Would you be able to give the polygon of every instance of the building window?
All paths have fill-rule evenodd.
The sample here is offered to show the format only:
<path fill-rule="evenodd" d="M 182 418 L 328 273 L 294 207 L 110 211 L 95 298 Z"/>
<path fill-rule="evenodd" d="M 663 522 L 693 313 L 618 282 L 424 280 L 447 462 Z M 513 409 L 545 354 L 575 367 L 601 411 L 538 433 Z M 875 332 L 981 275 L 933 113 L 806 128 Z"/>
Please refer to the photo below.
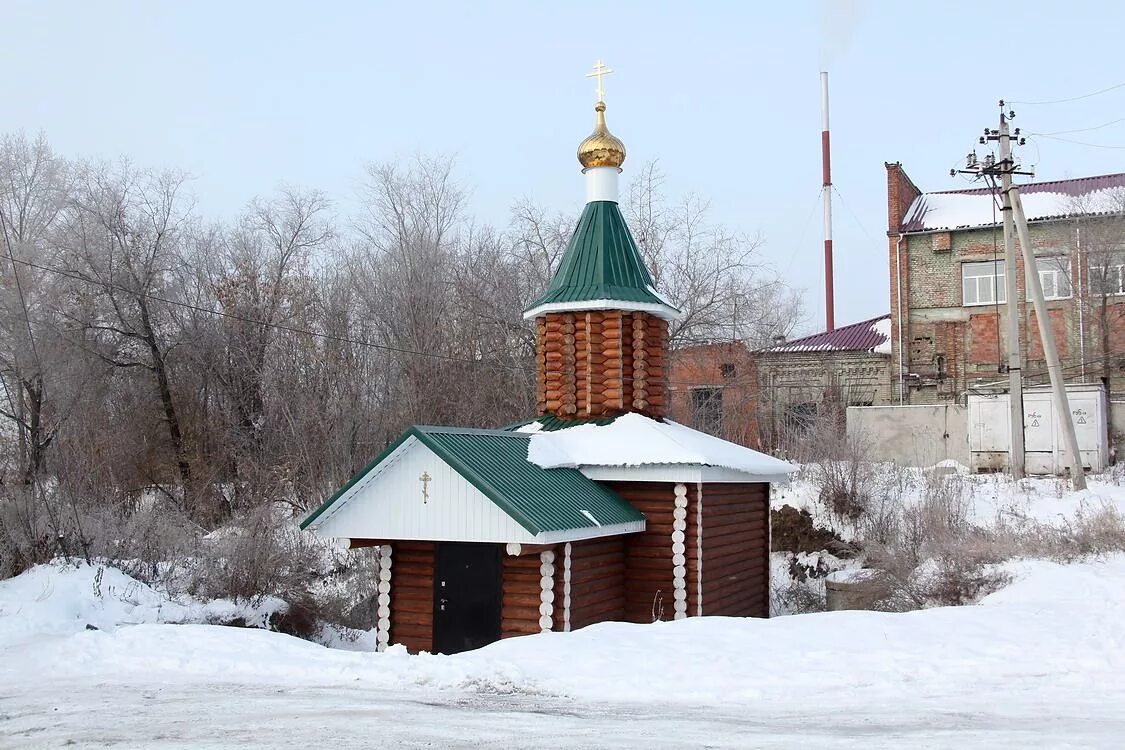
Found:
<path fill-rule="evenodd" d="M 1065 299 L 1071 297 L 1072 291 L 1070 272 L 1070 259 L 1065 256 L 1051 256 L 1036 259 L 1043 293 L 1046 300 Z"/>
<path fill-rule="evenodd" d="M 806 433 L 816 425 L 819 409 L 818 404 L 814 402 L 790 404 L 785 408 L 784 423 L 787 430 L 790 434 L 797 435 Z"/>
<path fill-rule="evenodd" d="M 1005 284 L 1005 261 L 970 262 L 962 263 L 963 305 L 968 306 L 998 304 L 1006 301 Z"/>
<path fill-rule="evenodd" d="M 722 426 L 722 399 L 723 393 L 721 388 L 693 388 L 691 392 L 692 402 L 693 425 L 698 429 L 713 434 L 718 434 Z"/>
<path fill-rule="evenodd" d="M 1089 292 L 1091 296 L 1116 295 L 1125 294 L 1125 255 L 1115 254 L 1098 261 L 1090 261 L 1088 266 L 1089 272 Z"/>
<path fill-rule="evenodd" d="M 736 373 L 736 368 L 734 363 L 721 363 L 720 368 L 721 376 L 725 379 L 735 378 Z"/>

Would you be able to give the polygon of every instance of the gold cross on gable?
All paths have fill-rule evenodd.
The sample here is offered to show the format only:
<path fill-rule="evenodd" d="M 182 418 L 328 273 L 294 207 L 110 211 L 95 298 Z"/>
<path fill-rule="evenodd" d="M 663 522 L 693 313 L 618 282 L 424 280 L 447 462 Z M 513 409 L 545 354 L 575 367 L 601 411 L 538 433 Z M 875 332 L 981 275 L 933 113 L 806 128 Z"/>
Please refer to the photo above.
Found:
<path fill-rule="evenodd" d="M 422 490 L 423 499 L 424 505 L 428 500 L 428 483 L 433 479 L 427 472 L 423 471 L 419 478 L 423 485 Z"/>
<path fill-rule="evenodd" d="M 604 101 L 604 91 L 602 77 L 611 74 L 615 71 L 607 67 L 600 59 L 595 63 L 593 71 L 585 74 L 585 77 L 595 77 L 597 81 L 596 92 L 598 102 Z"/>

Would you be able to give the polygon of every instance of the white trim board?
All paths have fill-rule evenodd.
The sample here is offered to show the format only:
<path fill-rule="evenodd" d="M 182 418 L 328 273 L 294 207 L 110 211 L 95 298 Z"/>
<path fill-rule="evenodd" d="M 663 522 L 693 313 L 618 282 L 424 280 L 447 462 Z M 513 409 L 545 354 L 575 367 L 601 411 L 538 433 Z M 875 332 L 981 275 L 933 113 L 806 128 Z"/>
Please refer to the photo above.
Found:
<path fill-rule="evenodd" d="M 680 483 L 690 484 L 725 483 L 757 483 L 788 484 L 789 478 L 788 474 L 768 475 L 757 475 L 726 468 L 700 465 L 651 464 L 638 466 L 590 466 L 578 467 L 582 474 L 594 481 L 605 482 L 621 481 L 625 482 L 636 481 Z"/>
<path fill-rule="evenodd" d="M 530 309 L 523 313 L 523 319 L 531 319 L 547 313 L 589 311 L 602 310 L 632 312 L 647 312 L 666 320 L 677 320 L 684 314 L 669 304 L 605 299 L 550 303 L 546 303 Z"/>
<path fill-rule="evenodd" d="M 424 444 L 412 436 L 335 502 L 326 514 L 309 526 L 321 536 L 341 538 L 499 543 L 550 544 L 645 531 L 645 521 L 531 533 Z M 420 478 L 423 473 L 430 477 L 426 485 L 428 496 L 424 500 Z"/>

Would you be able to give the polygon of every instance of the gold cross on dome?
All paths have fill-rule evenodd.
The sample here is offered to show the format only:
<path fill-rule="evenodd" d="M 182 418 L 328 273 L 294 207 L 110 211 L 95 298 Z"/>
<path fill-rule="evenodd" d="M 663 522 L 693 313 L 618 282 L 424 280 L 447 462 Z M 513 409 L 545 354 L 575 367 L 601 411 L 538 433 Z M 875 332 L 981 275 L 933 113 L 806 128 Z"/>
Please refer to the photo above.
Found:
<path fill-rule="evenodd" d="M 597 82 L 596 91 L 597 101 L 604 101 L 604 91 L 602 77 L 611 74 L 615 71 L 607 67 L 600 59 L 595 64 L 593 70 L 585 75 L 585 77 L 595 77 Z"/>
<path fill-rule="evenodd" d="M 419 478 L 422 483 L 422 493 L 424 505 L 428 500 L 428 483 L 433 479 L 427 472 L 423 471 Z"/>

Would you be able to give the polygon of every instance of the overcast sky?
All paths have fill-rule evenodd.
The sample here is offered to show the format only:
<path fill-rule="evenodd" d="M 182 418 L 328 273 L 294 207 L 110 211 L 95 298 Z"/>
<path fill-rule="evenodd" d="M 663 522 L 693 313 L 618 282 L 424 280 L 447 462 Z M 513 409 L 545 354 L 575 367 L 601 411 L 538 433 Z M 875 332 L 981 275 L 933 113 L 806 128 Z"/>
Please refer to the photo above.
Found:
<path fill-rule="evenodd" d="M 583 75 L 598 57 L 618 71 L 606 80 L 609 124 L 628 146 L 625 171 L 656 158 L 673 194 L 692 192 L 710 198 L 715 221 L 765 239 L 765 257 L 808 295 L 806 331 L 817 330 L 823 318 L 821 257 L 818 70 L 825 63 L 830 71 L 836 202 L 837 324 L 873 317 L 889 310 L 884 161 L 900 161 L 924 191 L 959 187 L 947 174 L 997 116 L 996 99 L 1043 101 L 1079 96 L 1125 82 L 1120 46 L 1125 8 L 1109 2 L 894 2 L 567 3 L 286 2 L 66 2 L 4 0 L 0 52 L 5 81 L 0 101 L 0 131 L 44 131 L 58 151 L 68 156 L 129 157 L 139 165 L 189 170 L 202 213 L 215 218 L 231 217 L 251 198 L 284 182 L 323 189 L 346 211 L 365 163 L 422 153 L 456 153 L 461 177 L 472 189 L 472 211 L 481 219 L 503 225 L 513 202 L 525 196 L 557 209 L 578 212 L 584 195 L 574 147 L 591 130 L 593 86 Z M 1124 123 L 1061 137 L 1120 148 L 1094 148 L 1040 137 L 1022 150 L 1025 163 L 1037 162 L 1041 180 L 1125 171 Z M 1125 87 L 1096 96 L 1056 105 L 1018 105 L 1016 124 L 1028 132 L 1051 133 L 1095 126 L 1125 117 Z"/>

